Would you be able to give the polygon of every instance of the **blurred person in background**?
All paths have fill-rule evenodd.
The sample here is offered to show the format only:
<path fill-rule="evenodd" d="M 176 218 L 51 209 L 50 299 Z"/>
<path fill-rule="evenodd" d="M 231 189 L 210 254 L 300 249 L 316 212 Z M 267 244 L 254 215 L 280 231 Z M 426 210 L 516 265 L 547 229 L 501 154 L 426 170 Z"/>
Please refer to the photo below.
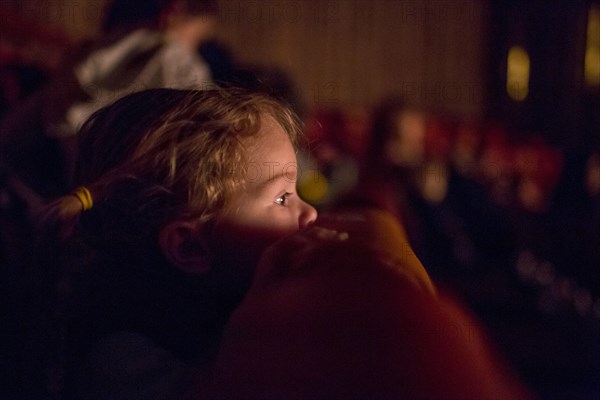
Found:
<path fill-rule="evenodd" d="M 482 286 L 495 284 L 495 276 L 509 274 L 516 248 L 515 237 L 507 212 L 493 202 L 485 185 L 477 179 L 486 173 L 480 165 L 478 132 L 475 127 L 463 128 L 471 130 L 454 136 L 452 123 L 426 116 L 424 112 L 405 104 L 401 98 L 388 98 L 380 103 L 373 115 L 371 136 L 372 140 L 366 159 L 360 186 L 364 196 L 379 201 L 387 210 L 393 210 L 402 222 L 415 252 L 438 282 L 461 294 L 471 306 L 485 313 L 490 301 L 490 293 L 479 290 Z"/>
<path fill-rule="evenodd" d="M 211 84 L 210 68 L 200 57 L 197 50 L 201 43 L 212 36 L 216 22 L 217 0 L 113 0 L 108 4 L 100 37 L 92 43 L 86 43 L 67 59 L 61 71 L 51 82 L 6 116 L 0 125 L 0 149 L 2 153 L 2 169 L 9 174 L 19 196 L 34 207 L 48 198 L 64 193 L 68 188 L 75 155 L 74 136 L 82 122 L 96 110 L 126 94 L 144 89 L 160 87 L 177 88 L 205 88 Z"/>
<path fill-rule="evenodd" d="M 435 276 L 443 263 L 445 269 L 453 269 L 447 262 L 452 259 L 452 238 L 438 228 L 440 224 L 429 219 L 439 217 L 439 213 L 435 213 L 437 206 L 445 196 L 447 176 L 438 163 L 428 163 L 426 157 L 427 116 L 420 110 L 408 105 L 400 98 L 392 97 L 383 100 L 374 110 L 371 128 L 371 143 L 366 155 L 359 190 L 369 198 L 378 201 L 381 206 L 397 215 L 404 225 L 411 243 L 417 254 Z M 436 244 L 435 249 L 429 249 L 428 242 Z"/>
<path fill-rule="evenodd" d="M 406 105 L 402 98 L 392 97 L 382 101 L 375 109 L 372 116 L 371 133 L 371 142 L 365 156 L 365 164 L 362 171 L 361 184 L 367 191 L 383 189 L 380 199 L 387 203 L 386 208 L 391 208 L 397 213 L 401 214 L 403 204 L 407 202 L 407 192 L 413 188 L 418 175 L 418 170 L 423 165 L 425 148 L 424 144 L 426 129 L 426 120 L 423 113 Z M 406 216 L 399 215 L 406 226 L 410 224 Z M 396 186 L 391 189 L 390 185 Z"/>

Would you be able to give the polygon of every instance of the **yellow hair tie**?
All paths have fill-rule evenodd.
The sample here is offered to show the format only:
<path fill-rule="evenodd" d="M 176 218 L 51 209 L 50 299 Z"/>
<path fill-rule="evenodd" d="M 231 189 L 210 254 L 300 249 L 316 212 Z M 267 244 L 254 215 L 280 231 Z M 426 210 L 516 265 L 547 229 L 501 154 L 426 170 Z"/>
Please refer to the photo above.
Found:
<path fill-rule="evenodd" d="M 83 211 L 90 210 L 93 206 L 93 202 L 92 198 L 91 193 L 87 188 L 82 186 L 82 187 L 77 188 L 73 193 L 74 196 L 78 198 L 78 199 L 81 203 L 83 207 Z"/>

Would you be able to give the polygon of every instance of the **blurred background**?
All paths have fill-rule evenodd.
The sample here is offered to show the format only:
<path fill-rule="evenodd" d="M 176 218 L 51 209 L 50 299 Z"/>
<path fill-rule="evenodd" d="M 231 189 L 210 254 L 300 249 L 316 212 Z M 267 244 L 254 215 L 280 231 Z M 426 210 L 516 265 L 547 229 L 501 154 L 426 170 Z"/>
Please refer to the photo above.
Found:
<path fill-rule="evenodd" d="M 301 155 L 300 193 L 322 211 L 359 199 L 388 208 L 402 220 L 415 251 L 438 284 L 454 292 L 477 315 L 500 350 L 519 375 L 542 399 L 595 398 L 600 394 L 600 36 L 600 1 L 582 0 L 531 1 L 502 0 L 219 0 L 214 29 L 198 47 L 198 55 L 208 64 L 215 84 L 243 86 L 266 91 L 291 104 L 305 121 L 307 145 Z M 70 55 L 101 37 L 108 0 L 0 0 L 0 118 L 6 115 L 65 69 Z M 32 210 L 53 191 L 22 186 L 1 170 L 0 211 L 3 307 L 10 307 L 11 317 L 2 332 L 2 375 L 16 392 L 22 383 L 19 333 L 26 330 L 30 290 L 39 274 L 30 267 Z"/>

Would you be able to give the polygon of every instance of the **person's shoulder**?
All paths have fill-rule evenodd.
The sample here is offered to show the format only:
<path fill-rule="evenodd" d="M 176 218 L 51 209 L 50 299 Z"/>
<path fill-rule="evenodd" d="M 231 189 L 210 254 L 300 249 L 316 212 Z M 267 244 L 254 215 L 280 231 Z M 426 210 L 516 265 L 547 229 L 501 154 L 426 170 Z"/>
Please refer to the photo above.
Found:
<path fill-rule="evenodd" d="M 210 398 L 313 398 L 317 399 L 336 398 L 434 398 L 481 399 L 528 398 L 528 394 L 495 357 L 480 326 L 461 304 L 438 292 L 418 259 L 411 249 L 401 225 L 390 215 L 381 211 L 364 209 L 320 218 L 315 226 L 284 239 L 266 251 L 257 269 L 252 287 L 229 321 L 222 340 Z"/>

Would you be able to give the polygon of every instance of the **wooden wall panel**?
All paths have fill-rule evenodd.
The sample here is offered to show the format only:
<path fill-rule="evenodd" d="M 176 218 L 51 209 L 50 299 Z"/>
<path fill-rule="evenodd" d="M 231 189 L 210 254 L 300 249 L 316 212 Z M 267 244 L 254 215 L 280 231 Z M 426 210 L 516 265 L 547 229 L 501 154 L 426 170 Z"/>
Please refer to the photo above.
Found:
<path fill-rule="evenodd" d="M 335 0 L 221 0 L 221 14 L 219 18 L 219 35 L 233 50 L 238 59 L 246 63 L 277 66 L 288 70 L 300 86 L 302 95 L 309 105 L 371 105 L 387 94 L 394 93 L 403 95 L 416 104 L 435 110 L 461 116 L 478 117 L 483 113 L 484 86 L 484 67 L 487 8 L 485 2 L 471 1 Z"/>
<path fill-rule="evenodd" d="M 298 84 L 300 94 L 309 106 L 370 106 L 386 95 L 392 93 L 403 95 L 412 102 L 432 110 L 467 117 L 477 117 L 483 114 L 486 38 L 487 2 L 473 0 L 219 0 L 218 36 L 230 47 L 237 60 L 251 64 L 276 66 L 288 71 Z M 97 33 L 105 0 L 2 0 L 2 9 L 19 12 L 23 18 L 39 25 L 60 29 L 75 43 Z"/>

